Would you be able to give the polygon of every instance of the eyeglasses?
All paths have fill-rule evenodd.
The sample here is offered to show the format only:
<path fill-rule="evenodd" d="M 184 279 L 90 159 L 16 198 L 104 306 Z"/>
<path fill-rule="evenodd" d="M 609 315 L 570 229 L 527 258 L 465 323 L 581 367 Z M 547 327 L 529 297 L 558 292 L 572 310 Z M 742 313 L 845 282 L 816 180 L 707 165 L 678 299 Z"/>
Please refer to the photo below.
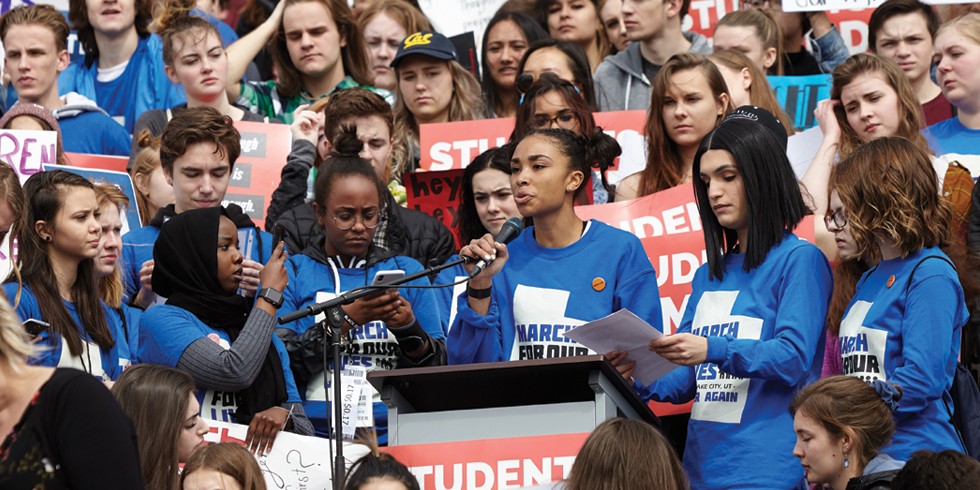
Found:
<path fill-rule="evenodd" d="M 368 210 L 359 215 L 353 213 L 345 212 L 334 214 L 332 217 L 336 225 L 339 229 L 344 231 L 349 230 L 355 226 L 358 221 L 365 227 L 372 230 L 378 226 L 380 219 L 380 211 L 376 210 Z"/>
<path fill-rule="evenodd" d="M 825 215 L 824 219 L 826 227 L 830 229 L 832 223 L 836 229 L 842 229 L 847 226 L 848 222 L 845 210 L 842 208 L 831 214 Z"/>
<path fill-rule="evenodd" d="M 562 110 L 553 117 L 543 114 L 534 115 L 530 121 L 533 126 L 538 129 L 550 127 L 552 128 L 556 127 L 562 129 L 574 130 L 578 124 L 578 118 L 571 110 Z"/>

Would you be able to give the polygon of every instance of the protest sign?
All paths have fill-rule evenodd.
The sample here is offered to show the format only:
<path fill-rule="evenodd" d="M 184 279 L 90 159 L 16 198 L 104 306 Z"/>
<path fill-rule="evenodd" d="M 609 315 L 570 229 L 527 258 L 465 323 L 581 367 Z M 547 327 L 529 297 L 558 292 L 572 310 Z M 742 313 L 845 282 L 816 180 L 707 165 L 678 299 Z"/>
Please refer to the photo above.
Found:
<path fill-rule="evenodd" d="M 332 468 L 333 462 L 330 457 L 334 441 L 322 438 L 299 435 L 287 432 L 279 432 L 269 454 L 257 458 L 268 489 L 289 489 L 332 490 Z M 244 445 L 248 426 L 210 420 L 205 420 L 210 429 L 204 438 L 207 443 L 231 442 Z M 344 442 L 344 455 L 348 469 L 358 459 L 369 452 L 365 445 Z"/>
<path fill-rule="evenodd" d="M 381 448 L 406 465 L 416 477 L 422 490 L 447 489 L 487 490 L 501 488 L 516 488 L 551 483 L 567 478 L 574 459 L 589 433 L 574 433 L 568 434 L 479 440 L 473 441 L 396 446 Z"/>
<path fill-rule="evenodd" d="M 707 260 L 699 211 L 694 200 L 693 185 L 686 184 L 630 201 L 591 206 L 581 206 L 574 208 L 581 219 L 596 219 L 634 234 L 639 238 L 656 272 L 661 302 L 664 333 L 674 333 L 680 324 L 691 292 L 691 285 L 695 272 Z M 691 404 L 679 405 L 652 402 L 650 407 L 660 416 L 688 412 Z M 794 232 L 801 238 L 814 243 L 814 223 L 812 217 L 806 217 Z"/>
<path fill-rule="evenodd" d="M 814 112 L 819 101 L 829 98 L 832 81 L 829 73 L 803 76 L 772 76 L 766 77 L 780 105 L 793 122 L 794 126 L 802 130 L 814 127 L 816 123 Z"/>
<path fill-rule="evenodd" d="M 514 128 L 515 118 L 500 118 L 496 119 L 420 125 L 421 169 L 428 171 L 440 171 L 465 168 L 476 156 L 490 148 L 502 146 L 507 143 Z M 594 113 L 596 124 L 618 141 L 623 149 L 623 153 L 607 174 L 610 183 L 615 184 L 622 178 L 643 168 L 646 162 L 645 138 L 643 132 L 646 116 L 645 111 L 619 111 L 615 112 Z"/>
<path fill-rule="evenodd" d="M 17 174 L 22 184 L 26 181 L 29 176 L 41 171 L 46 164 L 56 164 L 57 133 L 53 131 L 11 130 L 0 130 L 0 160 L 10 165 Z M 0 246 L 0 277 L 7 277 L 12 267 L 10 249 L 11 234 L 8 233 Z M 14 258 L 16 257 L 16 241 L 13 242 Z"/>
<path fill-rule="evenodd" d="M 241 154 L 232 171 L 231 178 L 223 204 L 234 203 L 242 207 L 243 211 L 250 216 L 257 225 L 265 228 L 265 214 L 273 192 L 279 184 L 282 168 L 285 164 L 291 147 L 291 135 L 289 126 L 252 122 L 235 121 L 234 125 L 241 132 Z"/>
<path fill-rule="evenodd" d="M 126 168 L 129 160 L 127 157 L 65 152 L 67 162 L 66 163 L 75 167 L 79 167 L 91 169 L 101 169 L 122 172 L 127 172 Z"/>
<path fill-rule="evenodd" d="M 132 230 L 141 228 L 141 222 L 133 184 L 129 174 L 122 172 L 51 164 L 47 164 L 43 167 L 46 171 L 55 170 L 61 170 L 77 174 L 93 182 L 106 182 L 116 186 L 126 195 L 130 204 L 122 215 L 122 229 L 121 234 L 125 234 Z"/>
<path fill-rule="evenodd" d="M 886 0 L 783 0 L 782 4 L 784 12 L 801 12 L 816 11 L 839 10 L 873 10 L 882 4 Z M 930 4 L 949 4 L 972 3 L 968 0 L 923 0 L 923 3 Z"/>
<path fill-rule="evenodd" d="M 446 171 L 405 173 L 403 178 L 407 196 L 407 207 L 423 212 L 439 220 L 453 233 L 458 247 L 460 238 L 456 234 L 456 228 L 458 220 L 458 206 L 462 183 L 463 170 L 456 169 Z"/>

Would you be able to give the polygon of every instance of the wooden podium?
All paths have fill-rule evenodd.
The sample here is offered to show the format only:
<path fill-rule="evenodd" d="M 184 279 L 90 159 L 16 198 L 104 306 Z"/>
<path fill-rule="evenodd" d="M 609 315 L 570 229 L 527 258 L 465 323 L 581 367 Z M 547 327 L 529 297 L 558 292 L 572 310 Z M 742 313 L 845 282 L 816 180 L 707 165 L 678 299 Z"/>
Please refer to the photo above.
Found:
<path fill-rule="evenodd" d="M 377 389 L 388 408 L 388 442 L 389 446 L 588 432 L 605 420 L 619 416 L 643 420 L 659 427 L 660 421 L 609 363 L 600 355 L 564 358 L 372 371 L 367 380 Z"/>

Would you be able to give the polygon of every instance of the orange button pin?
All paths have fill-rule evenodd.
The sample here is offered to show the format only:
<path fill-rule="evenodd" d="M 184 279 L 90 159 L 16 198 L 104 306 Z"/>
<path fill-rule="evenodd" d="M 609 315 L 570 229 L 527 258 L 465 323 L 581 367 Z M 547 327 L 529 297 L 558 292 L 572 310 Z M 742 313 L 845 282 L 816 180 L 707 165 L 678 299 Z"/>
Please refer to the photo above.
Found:
<path fill-rule="evenodd" d="M 895 277 L 894 275 L 890 275 L 886 283 L 886 287 L 889 288 L 895 283 Z"/>
<path fill-rule="evenodd" d="M 606 283 L 604 279 L 600 277 L 597 277 L 592 280 L 592 286 L 595 291 L 600 292 L 604 290 Z"/>

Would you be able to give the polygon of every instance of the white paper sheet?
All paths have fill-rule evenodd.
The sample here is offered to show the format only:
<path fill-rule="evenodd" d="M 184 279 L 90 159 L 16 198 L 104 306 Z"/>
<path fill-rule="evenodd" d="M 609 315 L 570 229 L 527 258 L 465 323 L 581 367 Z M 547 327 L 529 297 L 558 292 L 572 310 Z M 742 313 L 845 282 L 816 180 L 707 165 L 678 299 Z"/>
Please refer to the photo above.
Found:
<path fill-rule="evenodd" d="M 637 361 L 633 374 L 634 379 L 644 385 L 648 385 L 679 366 L 667 360 L 658 354 L 649 350 L 648 346 L 651 341 L 665 336 L 645 321 L 626 309 L 622 309 L 601 319 L 586 323 L 562 335 L 588 347 L 598 353 L 606 353 L 612 351 L 623 351 L 628 352 L 627 358 Z"/>

